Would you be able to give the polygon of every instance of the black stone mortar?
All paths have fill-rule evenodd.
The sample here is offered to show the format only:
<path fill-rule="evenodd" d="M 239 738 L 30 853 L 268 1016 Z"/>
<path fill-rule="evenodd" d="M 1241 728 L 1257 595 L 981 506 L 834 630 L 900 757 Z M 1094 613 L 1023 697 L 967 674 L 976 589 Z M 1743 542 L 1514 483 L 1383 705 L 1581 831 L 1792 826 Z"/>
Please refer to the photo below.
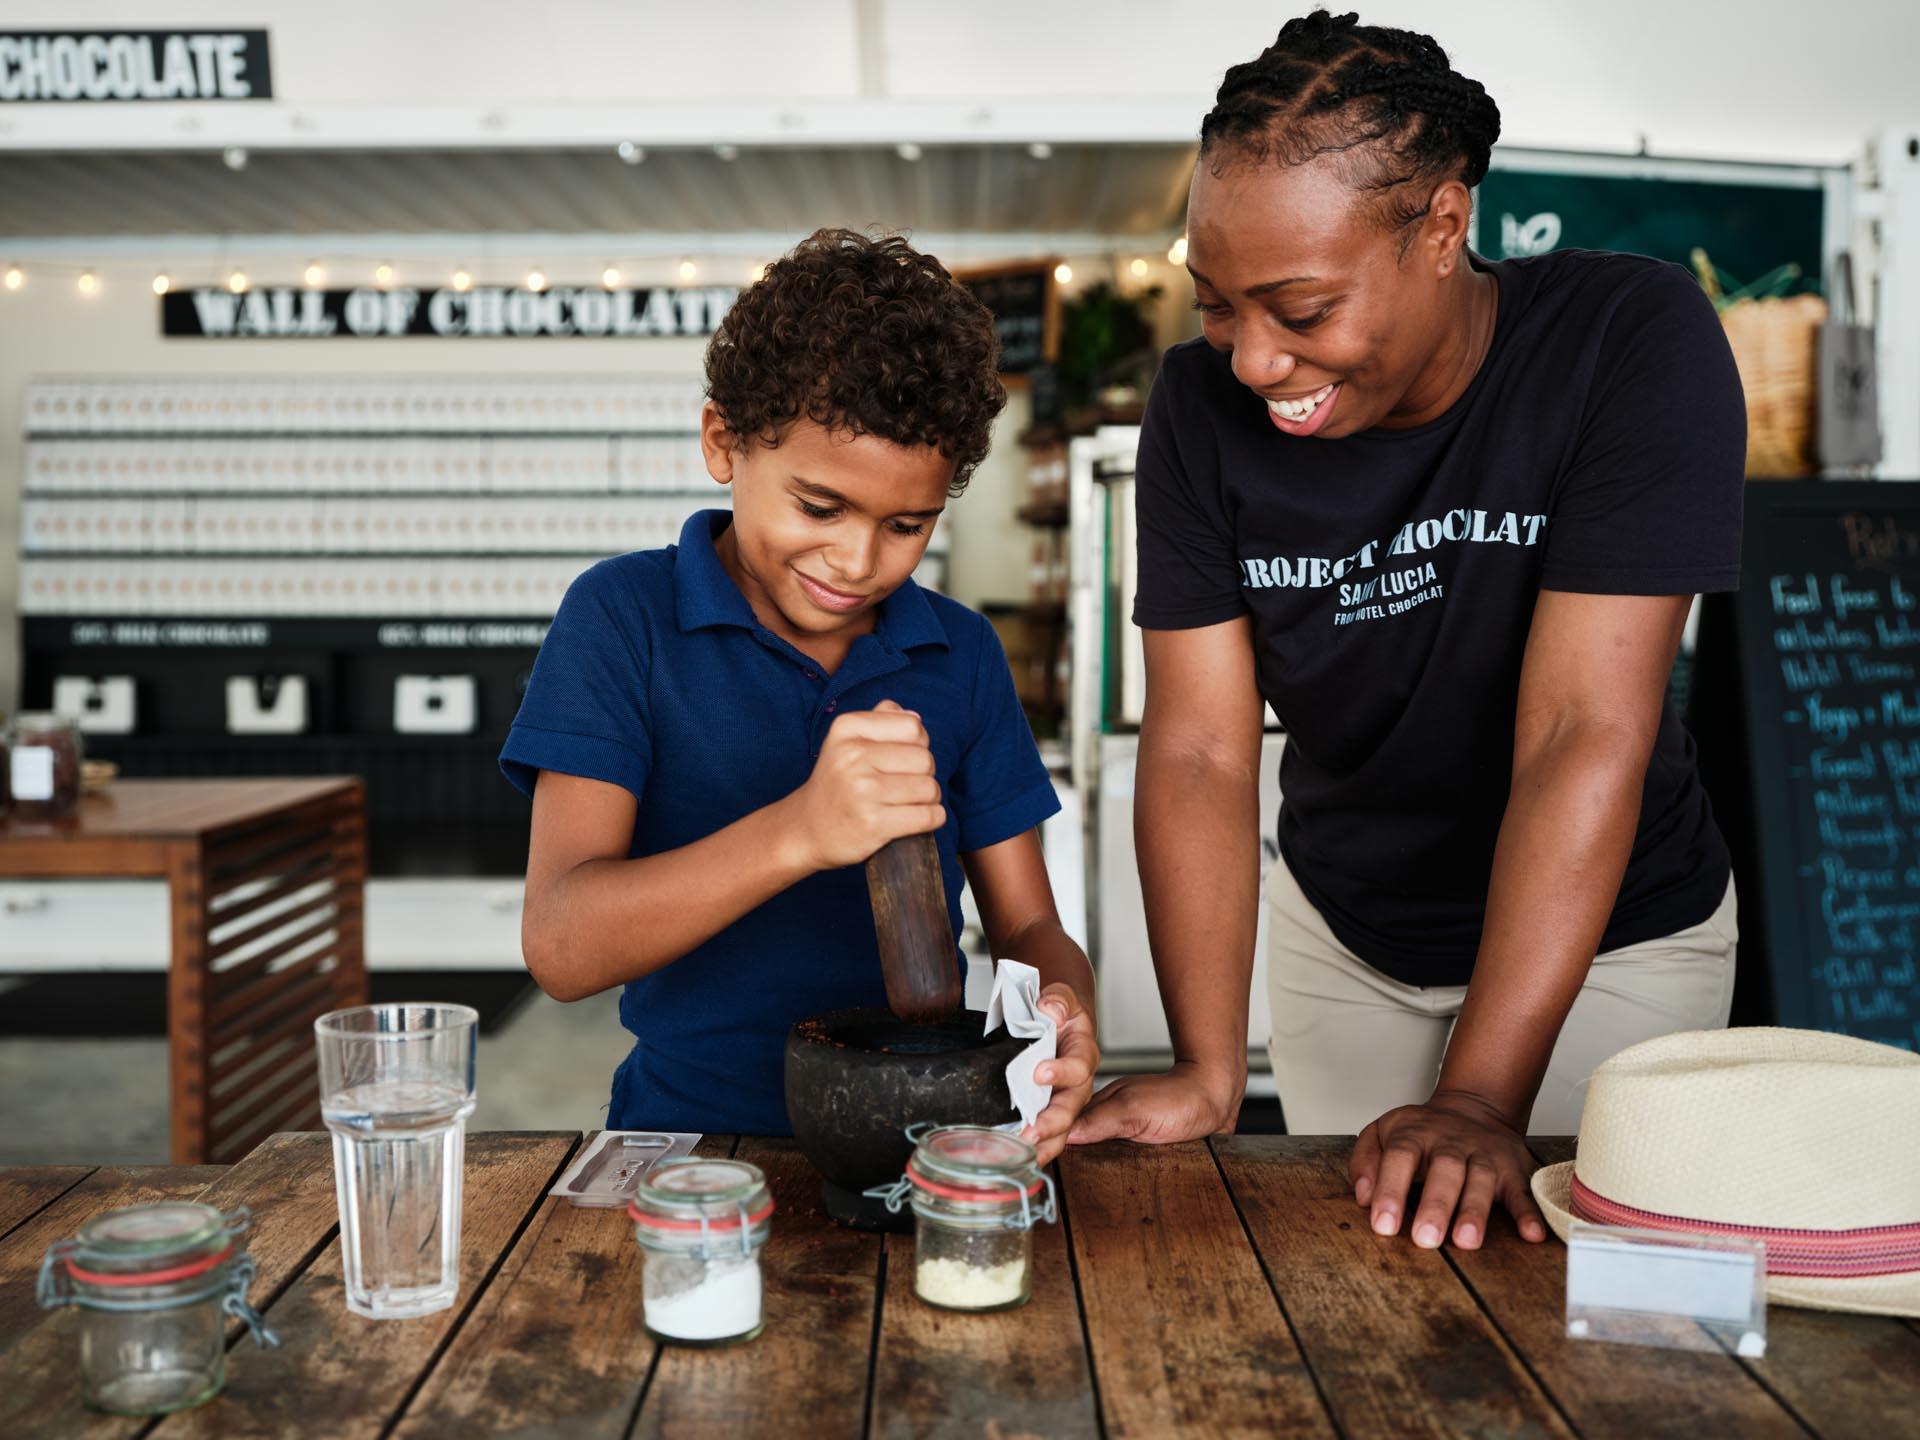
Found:
<path fill-rule="evenodd" d="M 785 1050 L 786 1105 L 792 1131 L 803 1153 L 822 1174 L 822 1200 L 833 1219 L 858 1229 L 903 1232 L 913 1228 L 910 1208 L 893 1215 L 862 1191 L 899 1180 L 912 1150 L 904 1131 L 911 1123 L 998 1125 L 1018 1118 L 1007 1091 L 1006 1067 L 1027 1043 L 1001 1029 L 984 1036 L 985 1013 L 965 1010 L 931 1025 L 903 1022 L 883 1007 L 838 1010 L 800 1021 L 790 1033 Z"/>

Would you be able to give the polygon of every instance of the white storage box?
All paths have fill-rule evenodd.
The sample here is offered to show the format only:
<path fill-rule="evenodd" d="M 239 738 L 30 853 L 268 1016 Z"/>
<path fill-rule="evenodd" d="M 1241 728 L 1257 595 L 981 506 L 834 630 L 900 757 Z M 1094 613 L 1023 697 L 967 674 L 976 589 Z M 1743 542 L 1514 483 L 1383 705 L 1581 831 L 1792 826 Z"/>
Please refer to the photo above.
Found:
<path fill-rule="evenodd" d="M 236 734 L 298 734 L 307 731 L 309 706 L 307 682 L 304 676 L 241 675 L 228 677 L 226 695 L 228 732 Z"/>
<path fill-rule="evenodd" d="M 474 677 L 467 675 L 428 676 L 424 675 L 402 675 L 396 679 L 394 717 L 396 732 L 404 734 L 467 734 L 475 731 L 477 719 L 477 689 Z"/>
<path fill-rule="evenodd" d="M 126 676 L 87 677 L 57 676 L 54 683 L 53 706 L 55 713 L 73 720 L 81 732 L 89 734 L 131 734 L 136 726 L 136 705 L 134 680 Z"/>

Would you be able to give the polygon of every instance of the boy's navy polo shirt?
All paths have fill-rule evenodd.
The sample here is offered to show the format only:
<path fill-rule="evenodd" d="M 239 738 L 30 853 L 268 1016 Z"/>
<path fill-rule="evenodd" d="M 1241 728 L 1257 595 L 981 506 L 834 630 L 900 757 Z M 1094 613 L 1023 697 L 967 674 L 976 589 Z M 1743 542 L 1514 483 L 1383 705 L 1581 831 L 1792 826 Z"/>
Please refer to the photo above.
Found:
<path fill-rule="evenodd" d="M 543 768 L 620 785 L 638 799 L 631 857 L 684 847 L 793 792 L 808 779 L 827 730 L 840 712 L 871 709 L 886 698 L 919 713 L 930 738 L 949 819 L 936 835 L 954 933 L 961 929 L 959 856 L 1017 836 L 1057 811 L 1059 804 L 1016 696 L 999 639 L 982 615 L 907 581 L 881 604 L 874 632 L 858 638 L 833 675 L 759 623 L 713 549 L 731 514 L 705 510 L 688 519 L 676 546 L 603 560 L 573 582 L 548 633 L 499 761 L 508 778 L 529 796 Z M 886 1003 L 864 866 L 807 876 L 678 960 L 625 986 L 619 1013 L 637 1042 L 614 1076 L 609 1128 L 787 1135 L 783 1080 L 783 1044 L 794 1021 L 832 1008 Z"/>

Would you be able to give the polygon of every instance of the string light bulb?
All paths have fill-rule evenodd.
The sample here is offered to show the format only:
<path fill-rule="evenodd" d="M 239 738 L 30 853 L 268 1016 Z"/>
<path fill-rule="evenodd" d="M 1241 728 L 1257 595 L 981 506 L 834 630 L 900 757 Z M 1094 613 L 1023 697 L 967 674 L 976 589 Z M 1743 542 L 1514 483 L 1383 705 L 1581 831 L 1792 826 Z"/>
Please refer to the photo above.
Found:
<path fill-rule="evenodd" d="M 81 294 L 89 296 L 96 294 L 101 286 L 96 274 L 93 270 L 89 269 L 83 271 L 77 279 L 77 288 Z"/>
<path fill-rule="evenodd" d="M 248 165 L 250 157 L 246 148 L 239 146 L 229 146 L 223 152 L 223 160 L 227 168 L 236 172 L 244 170 Z"/>
<path fill-rule="evenodd" d="M 536 267 L 529 270 L 525 278 L 526 289 L 537 293 L 545 291 L 548 285 L 548 277 L 544 271 Z"/>
<path fill-rule="evenodd" d="M 1149 264 L 1143 257 L 1134 257 L 1129 264 L 1129 273 L 1136 280 L 1145 279 L 1149 272 Z"/>
<path fill-rule="evenodd" d="M 643 162 L 646 157 L 646 152 L 644 148 L 635 142 L 629 140 L 618 143 L 616 152 L 620 160 L 629 165 L 637 165 Z"/>
<path fill-rule="evenodd" d="M 1028 145 L 1027 152 L 1032 159 L 1044 161 L 1052 157 L 1053 148 L 1049 142 L 1035 141 Z"/>
<path fill-rule="evenodd" d="M 451 279 L 451 286 L 455 291 L 464 292 L 470 289 L 472 285 L 472 278 L 470 272 L 463 268 L 454 270 Z"/>
<path fill-rule="evenodd" d="M 1061 285 L 1071 284 L 1073 277 L 1073 271 L 1069 263 L 1061 262 L 1054 269 L 1054 279 Z"/>
<path fill-rule="evenodd" d="M 384 290 L 391 286 L 395 277 L 395 270 L 391 263 L 383 262 L 375 268 L 374 277 L 377 287 Z"/>
<path fill-rule="evenodd" d="M 6 269 L 4 276 L 4 286 L 9 291 L 18 291 L 23 288 L 26 281 L 26 274 L 22 267 L 17 264 L 11 264 Z"/>
<path fill-rule="evenodd" d="M 243 270 L 235 269 L 229 275 L 227 281 L 227 287 L 233 294 L 244 294 L 250 287 L 250 280 Z"/>
<path fill-rule="evenodd" d="M 622 280 L 621 271 L 615 266 L 610 264 L 604 268 L 601 277 L 603 288 L 610 291 L 616 290 L 620 287 Z"/>
<path fill-rule="evenodd" d="M 733 162 L 739 158 L 740 150 L 738 146 L 730 143 L 720 143 L 713 147 L 714 153 L 718 159 L 724 162 Z"/>
<path fill-rule="evenodd" d="M 766 262 L 759 262 L 753 266 L 750 276 L 750 283 L 757 284 L 766 277 L 769 267 Z"/>
<path fill-rule="evenodd" d="M 901 159 L 910 162 L 915 162 L 922 158 L 923 150 L 919 144 L 911 142 L 901 142 L 896 147 L 896 152 Z"/>
<path fill-rule="evenodd" d="M 1172 242 L 1167 253 L 1168 262 L 1177 266 L 1185 266 L 1188 250 L 1188 238 L 1183 234 Z"/>
<path fill-rule="evenodd" d="M 171 290 L 171 278 L 164 272 L 154 274 L 151 284 L 154 295 L 165 295 Z"/>
<path fill-rule="evenodd" d="M 326 273 L 323 267 L 316 261 L 311 261 L 305 267 L 303 273 L 303 279 L 306 286 L 311 289 L 318 289 L 324 286 L 326 279 Z"/>
<path fill-rule="evenodd" d="M 698 267 L 692 259 L 682 259 L 678 266 L 678 276 L 684 282 L 690 282 L 696 279 L 698 274 Z"/>

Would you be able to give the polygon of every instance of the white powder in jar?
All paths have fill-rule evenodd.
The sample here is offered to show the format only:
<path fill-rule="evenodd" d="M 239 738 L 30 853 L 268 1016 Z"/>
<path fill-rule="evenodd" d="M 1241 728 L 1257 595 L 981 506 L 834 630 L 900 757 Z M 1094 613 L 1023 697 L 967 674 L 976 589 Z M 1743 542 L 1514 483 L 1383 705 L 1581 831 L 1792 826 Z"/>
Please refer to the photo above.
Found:
<path fill-rule="evenodd" d="M 1021 1299 L 1025 1282 L 1026 1260 L 1017 1259 L 991 1266 L 972 1265 L 960 1260 L 945 1257 L 920 1260 L 916 1266 L 915 1290 L 920 1298 L 930 1303 L 954 1309 L 979 1309 L 1010 1304 Z"/>
<path fill-rule="evenodd" d="M 719 1340 L 745 1334 L 761 1323 L 762 1277 L 758 1260 L 724 1265 L 709 1265 L 700 1283 L 664 1296 L 645 1296 L 644 1305 L 645 1324 L 656 1334 L 683 1340 Z"/>

